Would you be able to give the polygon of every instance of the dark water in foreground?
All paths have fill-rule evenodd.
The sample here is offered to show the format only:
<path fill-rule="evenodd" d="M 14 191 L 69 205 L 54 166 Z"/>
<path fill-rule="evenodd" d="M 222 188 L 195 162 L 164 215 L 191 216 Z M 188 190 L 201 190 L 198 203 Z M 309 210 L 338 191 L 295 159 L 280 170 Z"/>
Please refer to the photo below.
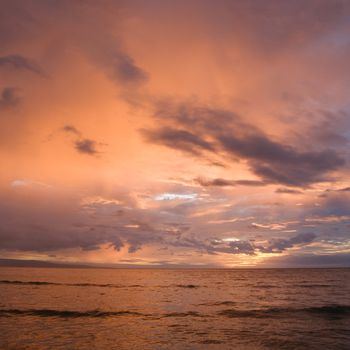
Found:
<path fill-rule="evenodd" d="M 209 349 L 350 349 L 350 269 L 292 269 L 270 270 L 132 270 L 86 269 L 0 268 L 0 349 Z"/>

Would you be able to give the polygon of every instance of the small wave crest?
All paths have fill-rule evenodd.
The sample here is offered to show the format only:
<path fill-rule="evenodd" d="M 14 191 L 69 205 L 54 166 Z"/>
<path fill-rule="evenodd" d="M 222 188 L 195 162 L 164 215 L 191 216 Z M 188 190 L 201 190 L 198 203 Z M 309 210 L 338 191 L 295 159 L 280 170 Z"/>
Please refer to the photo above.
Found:
<path fill-rule="evenodd" d="M 176 285 L 175 286 L 175 287 L 180 288 L 184 288 L 195 289 L 200 287 L 199 285 L 189 284 L 178 284 Z"/>
<path fill-rule="evenodd" d="M 221 301 L 219 302 L 210 302 L 198 304 L 196 305 L 200 306 L 232 306 L 237 304 L 236 302 L 232 301 Z"/>
<path fill-rule="evenodd" d="M 24 285 L 62 285 L 59 283 L 48 282 L 42 281 L 27 281 L 9 280 L 0 280 L 0 284 L 7 284 Z"/>
<path fill-rule="evenodd" d="M 0 317 L 23 316 L 49 317 L 58 318 L 83 318 L 81 317 L 90 318 L 102 318 L 124 316 L 138 316 L 155 318 L 159 319 L 164 318 L 172 318 L 195 317 L 203 317 L 205 316 L 196 311 L 178 312 L 174 312 L 162 314 L 146 314 L 134 311 L 103 311 L 97 310 L 79 311 L 65 310 L 43 309 L 0 309 Z"/>
<path fill-rule="evenodd" d="M 199 313 L 195 311 L 190 311 L 186 312 L 177 312 L 167 313 L 161 316 L 162 317 L 186 317 L 190 316 L 195 317 L 199 317 L 203 316 Z"/>
<path fill-rule="evenodd" d="M 297 308 L 278 308 L 260 309 L 250 310 L 230 309 L 219 311 L 218 314 L 224 316 L 231 318 L 242 318 L 246 317 L 251 318 L 261 318 L 282 317 L 286 317 L 290 315 L 303 314 L 312 314 L 318 316 L 332 318 L 350 318 L 350 306 L 346 305 L 330 305 L 328 306 L 315 307 Z"/>
<path fill-rule="evenodd" d="M 8 280 L 0 280 L 0 284 L 23 285 L 51 286 L 60 286 L 83 287 L 90 287 L 113 288 L 141 288 L 148 287 L 142 285 L 137 284 L 131 285 L 104 284 L 88 283 L 62 283 L 58 282 L 38 281 L 30 281 Z M 179 288 L 196 289 L 200 287 L 199 285 L 189 284 L 176 284 L 172 285 L 149 286 L 149 287 L 170 288 Z"/>
<path fill-rule="evenodd" d="M 146 314 L 134 311 L 125 310 L 117 311 L 104 311 L 98 310 L 78 311 L 66 310 L 44 309 L 0 309 L 0 317 L 21 316 L 51 317 L 62 318 L 83 318 L 81 317 L 99 318 L 125 316 L 138 316 L 155 318 L 160 319 L 160 318 L 199 317 L 209 317 L 214 315 L 205 315 L 195 311 L 177 312 L 173 312 L 161 314 Z M 345 319 L 350 318 L 350 306 L 344 305 L 335 305 L 331 306 L 311 307 L 298 309 L 290 308 L 280 308 L 258 309 L 249 310 L 235 309 L 228 309 L 219 311 L 216 315 L 232 318 L 286 318 L 301 315 L 310 314 L 320 317 L 324 317 L 332 319 Z"/>
<path fill-rule="evenodd" d="M 140 285 L 125 285 L 107 284 L 85 283 L 61 283 L 57 282 L 37 281 L 30 281 L 8 280 L 0 280 L 0 284 L 24 285 L 30 285 L 47 286 L 51 285 L 52 286 L 63 286 L 84 287 L 96 287 L 117 288 L 141 288 L 144 286 Z"/>
<path fill-rule="evenodd" d="M 335 286 L 328 284 L 297 284 L 299 285 L 294 285 L 294 287 L 301 288 L 330 288 Z"/>
<path fill-rule="evenodd" d="M 101 311 L 97 310 L 83 311 L 57 310 L 49 309 L 31 309 L 27 310 L 13 309 L 2 309 L 0 312 L 0 316 L 31 316 L 48 317 L 69 318 L 92 317 L 100 317 L 123 316 L 143 316 L 143 314 L 137 312 L 131 311 Z"/>

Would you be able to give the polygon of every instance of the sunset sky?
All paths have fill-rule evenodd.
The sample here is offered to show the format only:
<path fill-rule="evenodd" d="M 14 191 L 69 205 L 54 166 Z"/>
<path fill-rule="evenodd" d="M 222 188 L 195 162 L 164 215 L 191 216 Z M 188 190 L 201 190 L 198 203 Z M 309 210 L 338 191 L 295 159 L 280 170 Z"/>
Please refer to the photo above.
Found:
<path fill-rule="evenodd" d="M 199 1 L 141 0 L 137 1 L 49 0 L 6 0 L 0 2 L 0 252 L 2 258 L 28 259 L 86 263 L 236 267 L 293 266 L 350 266 L 350 73 L 350 2 L 334 0 L 281 1 L 277 0 L 203 0 Z"/>

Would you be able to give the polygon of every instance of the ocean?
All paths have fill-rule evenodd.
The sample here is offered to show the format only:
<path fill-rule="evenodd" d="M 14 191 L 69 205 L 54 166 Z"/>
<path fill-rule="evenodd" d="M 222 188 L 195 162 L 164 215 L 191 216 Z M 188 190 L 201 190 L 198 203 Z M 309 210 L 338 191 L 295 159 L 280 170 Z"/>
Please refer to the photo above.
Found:
<path fill-rule="evenodd" d="M 22 350 L 63 349 L 268 349 L 350 349 L 350 269 L 103 269 L 16 268 L 0 268 L 0 349 Z"/>

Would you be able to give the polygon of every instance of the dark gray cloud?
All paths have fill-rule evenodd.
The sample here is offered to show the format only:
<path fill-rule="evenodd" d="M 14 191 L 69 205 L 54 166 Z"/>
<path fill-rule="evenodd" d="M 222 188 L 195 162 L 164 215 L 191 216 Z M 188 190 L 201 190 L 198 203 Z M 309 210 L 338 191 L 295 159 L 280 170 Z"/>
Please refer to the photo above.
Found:
<path fill-rule="evenodd" d="M 270 140 L 265 134 L 259 134 L 240 137 L 236 137 L 236 135 L 225 135 L 219 136 L 219 140 L 226 151 L 247 160 L 253 172 L 266 181 L 293 186 L 308 186 L 313 183 L 326 180 L 325 174 L 330 171 L 335 170 L 346 163 L 334 150 L 312 151 L 300 151 L 291 146 Z"/>
<path fill-rule="evenodd" d="M 327 195 L 322 198 L 321 206 L 312 209 L 310 214 L 321 216 L 350 216 L 350 193 L 347 191 L 330 191 Z"/>
<path fill-rule="evenodd" d="M 197 178 L 196 177 L 195 182 L 204 187 L 231 187 L 236 185 L 236 182 L 232 180 L 230 180 L 219 178 L 209 180 L 201 178 Z"/>
<path fill-rule="evenodd" d="M 107 244 L 118 251 L 128 243 L 130 252 L 134 252 L 154 237 L 154 231 L 150 225 L 146 230 L 142 229 L 138 230 L 124 227 L 131 221 L 130 215 L 123 214 L 116 216 L 116 212 L 123 209 L 122 205 L 111 203 L 91 202 L 81 206 L 79 198 L 75 197 L 68 197 L 52 200 L 49 193 L 34 193 L 29 187 L 22 189 L 24 193 L 19 192 L 16 197 L 1 196 L 0 219 L 2 223 L 0 230 L 0 248 L 12 251 L 34 251 L 43 252 L 73 248 L 79 248 L 83 250 L 98 250 L 101 244 Z M 17 212 L 16 224 L 9 218 Z M 34 195 L 36 206 L 30 205 Z M 49 199 L 51 206 L 46 206 Z"/>
<path fill-rule="evenodd" d="M 42 252 L 73 248 L 80 248 L 86 251 L 99 249 L 101 244 L 111 244 L 115 250 L 120 250 L 124 245 L 123 241 L 119 238 L 117 234 L 107 230 L 101 230 L 97 231 L 86 228 L 84 229 L 78 229 L 69 226 L 65 227 L 65 233 L 60 230 L 61 227 L 56 228 L 51 225 L 44 225 L 41 227 L 21 227 L 22 231 L 20 234 L 17 229 L 15 230 L 10 228 L 4 227 L 0 229 L 1 242 L 0 249 L 27 251 L 35 251 Z"/>
<path fill-rule="evenodd" d="M 81 139 L 83 140 L 79 140 L 75 141 L 75 148 L 78 152 L 83 153 L 90 155 L 95 155 L 98 153 L 99 153 L 97 149 L 97 145 L 96 141 L 89 139 Z"/>
<path fill-rule="evenodd" d="M 264 252 L 269 253 L 279 253 L 284 251 L 295 246 L 299 246 L 308 244 L 314 241 L 316 237 L 317 236 L 313 233 L 301 233 L 289 239 L 278 239 L 272 240 L 268 246 L 264 248 L 260 249 Z"/>
<path fill-rule="evenodd" d="M 210 129 L 212 134 L 223 133 L 228 127 L 238 131 L 245 130 L 248 125 L 242 121 L 240 117 L 235 113 L 231 111 L 199 104 L 199 103 L 191 101 L 174 101 L 171 99 L 162 99 L 154 102 L 154 109 L 153 116 L 158 123 L 170 125 L 179 127 L 180 126 L 186 130 L 191 128 L 198 133 L 201 132 L 205 137 Z M 250 130 L 256 130 L 255 126 L 249 125 Z"/>
<path fill-rule="evenodd" d="M 89 155 L 94 156 L 100 153 L 99 149 L 98 151 L 98 146 L 103 144 L 92 139 L 84 137 L 81 131 L 73 125 L 69 124 L 66 124 L 61 130 L 66 133 L 75 136 L 74 144 L 74 148 L 80 153 Z"/>
<path fill-rule="evenodd" d="M 202 153 L 202 151 L 214 151 L 214 147 L 211 143 L 196 135 L 186 130 L 176 129 L 168 127 L 164 127 L 156 130 L 142 130 L 142 134 L 148 142 L 156 143 L 160 144 L 195 155 L 198 155 Z"/>
<path fill-rule="evenodd" d="M 2 91 L 0 99 L 0 110 L 15 107 L 19 104 L 20 100 L 20 98 L 18 94 L 18 89 L 13 87 L 7 87 L 2 90 Z"/>
<path fill-rule="evenodd" d="M 206 253 L 211 254 L 223 253 L 232 254 L 239 254 L 254 255 L 260 252 L 270 254 L 280 253 L 290 248 L 304 246 L 310 244 L 315 240 L 316 236 L 314 233 L 301 233 L 288 239 L 275 239 L 270 241 L 267 245 L 257 244 L 252 240 L 238 240 L 238 239 L 226 241 L 220 239 L 216 239 L 208 241 L 201 241 L 196 238 L 180 237 L 176 241 L 168 242 L 167 243 L 174 246 L 186 248 L 191 248 L 195 250 L 208 252 Z"/>
<path fill-rule="evenodd" d="M 0 215 L 1 224 L 0 231 L 0 249 L 5 249 L 11 251 L 27 251 L 48 252 L 63 249 L 78 248 L 86 251 L 99 249 L 102 244 L 107 245 L 118 251 L 126 245 L 130 254 L 135 253 L 147 244 L 163 244 L 171 247 L 171 241 L 174 237 L 174 231 L 170 230 L 170 226 L 161 223 L 161 218 L 164 213 L 160 213 L 156 210 L 141 210 L 134 206 L 131 197 L 121 195 L 118 200 L 103 199 L 98 197 L 96 200 L 92 199 L 82 204 L 80 199 L 74 196 L 51 200 L 51 204 L 47 207 L 47 201 L 50 197 L 50 192 L 40 193 L 32 192 L 30 187 L 22 188 L 25 193 L 18 192 L 19 198 L 1 196 Z M 28 205 L 31 201 L 30 196 L 35 196 L 36 206 Z M 14 213 L 18 214 L 16 224 L 10 218 Z M 182 228 L 177 226 L 177 230 L 181 236 Z M 167 218 L 173 216 L 166 214 Z"/>
<path fill-rule="evenodd" d="M 19 70 L 26 70 L 36 74 L 42 77 L 46 77 L 46 74 L 40 66 L 40 65 L 33 60 L 24 56 L 16 54 L 11 54 L 13 55 L 9 55 L 0 57 L 0 66 L 13 68 Z"/>
<path fill-rule="evenodd" d="M 296 187 L 307 187 L 315 183 L 329 180 L 328 173 L 337 170 L 345 164 L 345 160 L 334 150 L 330 149 L 303 150 L 291 145 L 276 141 L 257 128 L 245 122 L 233 112 L 217 109 L 183 104 L 175 105 L 168 102 L 162 102 L 157 105 L 154 117 L 162 126 L 153 130 L 141 130 L 147 141 L 184 151 L 200 157 L 203 151 L 211 152 L 227 160 L 236 161 L 240 159 L 245 160 L 253 173 L 259 177 L 264 183 L 274 183 Z"/>
<path fill-rule="evenodd" d="M 278 257 L 270 258 L 263 264 L 268 267 L 331 267 L 350 267 L 350 253 L 334 253 L 332 254 L 310 254 L 294 255 Z"/>
<path fill-rule="evenodd" d="M 206 179 L 199 177 L 193 180 L 195 181 L 195 182 L 204 187 L 229 187 L 238 186 L 264 186 L 267 184 L 263 182 L 256 180 L 231 180 L 219 178 L 211 179 Z"/>
<path fill-rule="evenodd" d="M 211 240 L 210 242 L 202 242 L 192 239 L 191 241 L 187 241 L 187 246 L 198 247 L 196 248 L 212 254 L 221 253 L 254 255 L 258 253 L 276 254 L 292 248 L 305 246 L 313 242 L 317 236 L 313 233 L 300 233 L 288 239 L 272 239 L 266 244 L 259 244 L 252 240 L 248 240 L 244 239 L 240 240 L 237 239 L 229 241 L 224 241 L 220 239 Z M 179 246 L 184 242 L 178 242 Z"/>
<path fill-rule="evenodd" d="M 266 184 L 265 182 L 256 180 L 237 180 L 235 181 L 237 185 L 246 186 L 265 186 Z"/>
<path fill-rule="evenodd" d="M 224 244 L 220 244 L 216 241 L 212 241 L 210 247 L 208 247 L 208 252 L 234 254 L 238 254 L 255 255 L 257 251 L 256 248 L 252 242 L 245 240 L 238 240 L 234 241 L 231 241 Z"/>
<path fill-rule="evenodd" d="M 287 188 L 280 188 L 276 189 L 275 193 L 286 194 L 302 194 L 303 192 L 298 190 Z"/>
<path fill-rule="evenodd" d="M 146 82 L 148 79 L 148 75 L 145 71 L 138 67 L 134 61 L 130 56 L 125 53 L 120 52 L 115 54 L 113 61 L 112 66 L 113 71 L 112 76 L 116 81 L 120 81 L 126 83 L 140 84 Z"/>
<path fill-rule="evenodd" d="M 78 33 L 76 40 L 80 40 L 79 44 L 84 52 L 91 61 L 102 69 L 105 73 L 118 87 L 127 89 L 128 90 L 133 89 L 147 82 L 149 78 L 148 73 L 138 66 L 133 58 L 125 51 L 121 42 L 120 38 L 112 35 L 108 28 L 102 26 L 98 29 L 105 33 L 102 37 L 99 32 L 92 32 L 90 27 L 85 29 L 90 33 L 89 37 L 86 37 L 86 33 Z M 84 23 L 84 25 L 89 25 L 88 23 Z M 86 18 L 84 18 L 84 22 L 86 22 Z"/>
<path fill-rule="evenodd" d="M 67 125 L 69 124 L 65 125 L 62 129 L 64 131 L 68 133 L 70 133 L 80 136 L 81 134 L 81 133 L 75 126 L 71 125 Z"/>

